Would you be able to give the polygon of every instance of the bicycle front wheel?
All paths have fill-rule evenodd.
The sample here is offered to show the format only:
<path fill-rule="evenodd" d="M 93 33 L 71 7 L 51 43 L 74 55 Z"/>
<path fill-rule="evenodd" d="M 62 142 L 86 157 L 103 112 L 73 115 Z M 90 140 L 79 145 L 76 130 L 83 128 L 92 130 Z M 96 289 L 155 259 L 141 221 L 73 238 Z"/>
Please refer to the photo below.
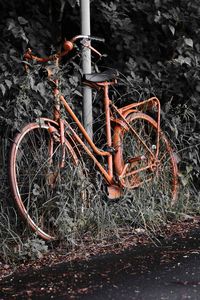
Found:
<path fill-rule="evenodd" d="M 124 127 L 117 125 L 114 130 L 114 146 L 117 150 L 114 159 L 115 168 L 121 182 L 124 187 L 129 189 L 133 188 L 142 187 L 145 189 L 147 197 L 149 195 L 155 199 L 159 199 L 165 197 L 172 205 L 177 201 L 178 185 L 178 170 L 174 154 L 170 145 L 170 143 L 162 131 L 159 134 L 159 142 L 158 157 L 156 158 L 157 147 L 158 125 L 156 121 L 146 114 L 138 112 L 139 113 L 132 113 L 127 116 L 127 120 L 136 133 L 126 126 Z"/>
<path fill-rule="evenodd" d="M 53 240 L 63 236 L 72 231 L 73 221 L 81 212 L 83 203 L 79 203 L 84 199 L 85 190 L 82 183 L 84 171 L 73 148 L 67 139 L 62 147 L 59 136 L 58 129 L 54 138 L 49 132 L 49 126 L 44 122 L 43 124 L 33 123 L 27 125 L 22 130 L 15 138 L 12 145 L 10 157 L 10 178 L 11 188 L 15 202 L 23 218 L 35 233 L 45 240 Z M 60 166 L 64 157 L 65 162 L 63 167 Z M 51 126 L 54 126 L 56 132 L 56 124 L 52 122 Z M 65 155 L 63 158 L 63 146 Z"/>

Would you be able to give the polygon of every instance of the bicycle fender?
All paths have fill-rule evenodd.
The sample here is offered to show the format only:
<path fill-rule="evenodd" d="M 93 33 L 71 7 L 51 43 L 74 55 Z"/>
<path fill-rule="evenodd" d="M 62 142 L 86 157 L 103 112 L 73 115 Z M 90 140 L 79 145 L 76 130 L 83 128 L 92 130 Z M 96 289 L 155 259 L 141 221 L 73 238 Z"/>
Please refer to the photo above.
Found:
<path fill-rule="evenodd" d="M 43 118 L 38 118 L 36 119 L 36 123 L 41 124 L 48 124 L 46 125 L 52 124 L 58 126 L 59 126 L 58 122 L 57 122 L 53 120 L 48 118 L 42 117 Z"/>

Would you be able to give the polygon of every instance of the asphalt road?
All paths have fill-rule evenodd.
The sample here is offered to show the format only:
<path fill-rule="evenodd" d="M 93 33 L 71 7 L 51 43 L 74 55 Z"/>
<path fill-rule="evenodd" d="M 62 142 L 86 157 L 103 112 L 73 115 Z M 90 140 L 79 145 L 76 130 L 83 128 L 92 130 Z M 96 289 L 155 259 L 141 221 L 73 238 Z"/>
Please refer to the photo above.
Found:
<path fill-rule="evenodd" d="M 0 299 L 89 299 L 93 300 L 120 299 L 143 299 L 147 300 L 154 299 L 172 300 L 187 299 L 196 300 L 200 299 L 200 251 L 198 238 L 197 237 L 194 244 L 194 240 L 189 241 L 185 244 L 181 244 L 177 242 L 171 245 L 166 245 L 163 247 L 139 247 L 131 251 L 127 251 L 123 254 L 99 256 L 86 261 L 71 263 L 63 263 L 50 267 L 46 267 L 40 270 L 31 270 L 22 274 L 15 274 L 4 279 L 0 284 L 1 289 L 0 294 Z"/>
<path fill-rule="evenodd" d="M 154 300 L 159 299 L 168 300 L 190 299 L 195 300 L 200 299 L 200 262 L 199 251 L 194 251 L 190 253 L 182 253 L 182 256 L 175 260 L 173 256 L 169 257 L 169 262 L 155 263 L 149 263 L 149 259 L 147 256 L 146 260 L 141 263 L 140 268 L 136 270 L 133 265 L 130 266 L 125 269 L 115 272 L 110 283 L 105 283 L 100 287 L 97 288 L 89 294 L 80 297 L 80 299 L 102 300 L 109 299 L 139 299 Z"/>

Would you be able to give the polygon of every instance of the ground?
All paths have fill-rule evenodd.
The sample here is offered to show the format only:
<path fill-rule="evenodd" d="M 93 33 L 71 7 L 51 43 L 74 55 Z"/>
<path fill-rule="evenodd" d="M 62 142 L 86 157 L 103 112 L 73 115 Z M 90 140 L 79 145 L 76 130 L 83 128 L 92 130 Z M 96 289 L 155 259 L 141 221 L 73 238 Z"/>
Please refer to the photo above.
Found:
<path fill-rule="evenodd" d="M 188 241 L 192 240 L 193 236 L 198 230 L 200 222 L 200 217 L 186 217 L 184 221 L 166 224 L 155 236 L 146 234 L 145 230 L 138 228 L 131 231 L 125 230 L 121 234 L 121 240 L 102 240 L 98 242 L 94 241 L 92 242 L 88 236 L 85 236 L 83 241 L 71 251 L 67 251 L 67 249 L 60 244 L 43 255 L 39 258 L 34 260 L 27 259 L 16 264 L 0 261 L 0 280 L 2 280 L 10 275 L 24 273 L 30 270 L 39 270 L 47 266 L 52 266 L 62 262 L 79 262 L 92 259 L 94 257 L 110 254 L 120 254 L 126 251 L 143 247 L 143 248 L 152 246 L 159 247 L 167 244 L 168 243 L 178 246 L 181 241 L 189 240 Z"/>

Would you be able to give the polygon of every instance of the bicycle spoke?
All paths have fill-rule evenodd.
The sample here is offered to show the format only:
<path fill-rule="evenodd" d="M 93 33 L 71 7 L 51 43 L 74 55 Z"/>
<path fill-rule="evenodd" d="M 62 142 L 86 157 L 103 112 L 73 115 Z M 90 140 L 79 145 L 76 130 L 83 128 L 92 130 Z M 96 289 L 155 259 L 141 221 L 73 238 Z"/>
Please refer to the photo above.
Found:
<path fill-rule="evenodd" d="M 67 141 L 65 141 L 65 163 L 63 168 L 60 167 L 63 156 L 63 149 L 59 141 L 53 141 L 48 130 L 48 125 L 40 125 L 33 123 L 25 127 L 22 132 L 15 139 L 11 153 L 11 161 L 10 165 L 11 171 L 11 186 L 16 203 L 22 215 L 26 220 L 32 229 L 38 233 L 43 238 L 47 240 L 56 238 L 65 234 L 62 227 L 71 226 L 69 223 L 74 214 L 74 209 L 81 210 L 82 205 L 78 209 L 78 203 L 82 201 L 82 194 L 84 189 L 81 183 L 79 182 L 79 178 L 84 179 L 83 170 L 73 149 Z M 52 150 L 49 154 L 49 144 L 51 140 Z M 77 204 L 77 208 L 73 207 Z"/>
<path fill-rule="evenodd" d="M 137 133 L 137 135 L 133 134 L 132 130 L 126 130 L 116 125 L 115 134 L 116 136 L 114 142 L 119 147 L 115 157 L 115 166 L 122 184 L 126 188 L 146 187 L 147 194 L 154 195 L 158 200 L 161 194 L 165 195 L 166 199 L 170 199 L 171 203 L 174 203 L 177 197 L 177 168 L 170 145 L 163 133 L 160 131 L 159 144 L 158 143 L 159 148 L 157 149 L 158 133 L 157 124 L 152 118 L 142 113 L 133 113 L 128 116 L 127 120 Z M 147 151 L 148 147 L 152 152 Z"/>

